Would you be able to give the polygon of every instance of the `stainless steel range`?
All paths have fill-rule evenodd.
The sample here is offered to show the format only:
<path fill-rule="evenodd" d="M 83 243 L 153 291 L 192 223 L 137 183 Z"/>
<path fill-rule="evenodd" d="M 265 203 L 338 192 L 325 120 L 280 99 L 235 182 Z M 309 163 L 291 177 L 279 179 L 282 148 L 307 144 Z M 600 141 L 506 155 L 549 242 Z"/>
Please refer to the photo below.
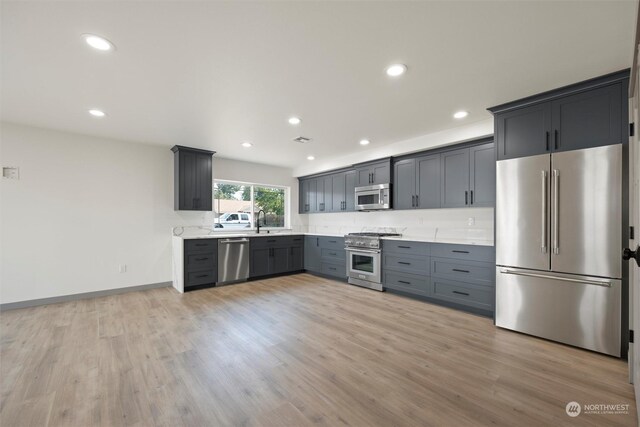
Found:
<path fill-rule="evenodd" d="M 345 236 L 345 248 L 347 256 L 347 269 L 348 283 L 380 291 L 383 290 L 381 279 L 381 237 L 390 236 L 401 236 L 397 233 L 386 233 L 364 232 L 362 233 L 351 233 Z"/>

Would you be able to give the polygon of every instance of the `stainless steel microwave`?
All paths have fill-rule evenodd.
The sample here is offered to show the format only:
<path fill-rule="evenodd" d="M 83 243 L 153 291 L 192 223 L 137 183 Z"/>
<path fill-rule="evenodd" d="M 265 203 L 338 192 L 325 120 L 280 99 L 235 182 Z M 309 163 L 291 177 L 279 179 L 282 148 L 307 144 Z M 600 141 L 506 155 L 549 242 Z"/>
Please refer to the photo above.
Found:
<path fill-rule="evenodd" d="M 379 184 L 370 186 L 356 187 L 355 192 L 356 210 L 361 211 L 391 209 L 391 184 Z"/>

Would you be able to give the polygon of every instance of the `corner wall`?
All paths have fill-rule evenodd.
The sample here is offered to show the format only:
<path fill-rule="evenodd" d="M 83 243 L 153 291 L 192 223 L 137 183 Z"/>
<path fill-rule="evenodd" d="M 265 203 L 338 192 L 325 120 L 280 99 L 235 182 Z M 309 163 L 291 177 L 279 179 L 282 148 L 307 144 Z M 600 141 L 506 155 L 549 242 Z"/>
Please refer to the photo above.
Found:
<path fill-rule="evenodd" d="M 20 167 L 20 180 L 0 179 L 0 304 L 171 281 L 171 228 L 180 225 L 210 225 L 214 216 L 207 212 L 177 212 L 173 210 L 173 155 L 168 147 L 119 141 L 6 123 L 0 123 L 0 157 L 2 165 Z M 214 158 L 214 173 L 217 178 L 252 180 L 255 173 L 269 178 L 264 183 L 292 186 L 292 222 L 300 223 L 297 214 L 297 183 L 288 169 Z M 118 267 L 126 263 L 127 271 L 121 274 Z"/>

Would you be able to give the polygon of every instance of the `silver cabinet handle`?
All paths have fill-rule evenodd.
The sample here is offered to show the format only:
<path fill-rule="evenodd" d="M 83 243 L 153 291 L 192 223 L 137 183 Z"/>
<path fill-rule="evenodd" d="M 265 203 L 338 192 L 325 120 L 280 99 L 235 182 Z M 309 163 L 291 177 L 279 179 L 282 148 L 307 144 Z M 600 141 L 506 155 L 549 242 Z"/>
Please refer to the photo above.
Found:
<path fill-rule="evenodd" d="M 500 269 L 500 273 L 505 274 L 516 275 L 530 277 L 541 278 L 562 281 L 585 284 L 595 285 L 605 287 L 610 287 L 612 286 L 611 282 L 603 281 L 585 280 L 570 278 L 549 275 L 517 271 L 505 269 Z"/>
<path fill-rule="evenodd" d="M 559 254 L 559 170 L 555 169 L 553 171 L 554 193 L 554 204 L 553 208 L 554 214 L 554 224 L 553 231 L 554 229 L 553 244 L 553 254 Z"/>
<path fill-rule="evenodd" d="M 542 220 L 541 249 L 542 253 L 547 253 L 547 171 L 541 171 L 542 185 Z"/>

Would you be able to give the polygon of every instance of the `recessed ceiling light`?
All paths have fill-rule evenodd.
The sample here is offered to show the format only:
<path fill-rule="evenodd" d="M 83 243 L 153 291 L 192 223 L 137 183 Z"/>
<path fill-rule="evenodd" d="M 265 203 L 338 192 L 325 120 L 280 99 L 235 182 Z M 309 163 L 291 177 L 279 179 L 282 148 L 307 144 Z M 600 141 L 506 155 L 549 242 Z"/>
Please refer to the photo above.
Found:
<path fill-rule="evenodd" d="M 115 45 L 108 40 L 102 37 L 96 35 L 90 34 L 84 34 L 82 35 L 85 40 L 87 44 L 96 49 L 102 51 L 106 51 L 115 50 Z"/>
<path fill-rule="evenodd" d="M 253 146 L 253 144 L 249 142 L 244 142 L 240 145 L 245 148 L 249 148 Z"/>
<path fill-rule="evenodd" d="M 466 111 L 459 111 L 455 113 L 454 113 L 453 117 L 457 119 L 461 119 L 467 117 L 469 113 Z"/>
<path fill-rule="evenodd" d="M 361 139 L 359 143 L 364 146 L 365 145 L 367 145 L 371 142 L 367 139 Z"/>
<path fill-rule="evenodd" d="M 407 66 L 403 64 L 393 64 L 386 69 L 386 72 L 388 76 L 395 77 L 403 75 L 407 70 Z"/>
<path fill-rule="evenodd" d="M 297 117 L 293 116 L 288 119 L 289 124 L 293 125 L 297 125 L 301 123 L 301 119 Z"/>
<path fill-rule="evenodd" d="M 306 157 L 308 158 L 306 159 L 311 160 L 315 160 L 315 157 L 312 155 Z"/>
<path fill-rule="evenodd" d="M 106 113 L 100 110 L 96 109 L 92 109 L 88 110 L 89 113 L 90 114 L 95 117 L 105 117 L 106 115 Z"/>

